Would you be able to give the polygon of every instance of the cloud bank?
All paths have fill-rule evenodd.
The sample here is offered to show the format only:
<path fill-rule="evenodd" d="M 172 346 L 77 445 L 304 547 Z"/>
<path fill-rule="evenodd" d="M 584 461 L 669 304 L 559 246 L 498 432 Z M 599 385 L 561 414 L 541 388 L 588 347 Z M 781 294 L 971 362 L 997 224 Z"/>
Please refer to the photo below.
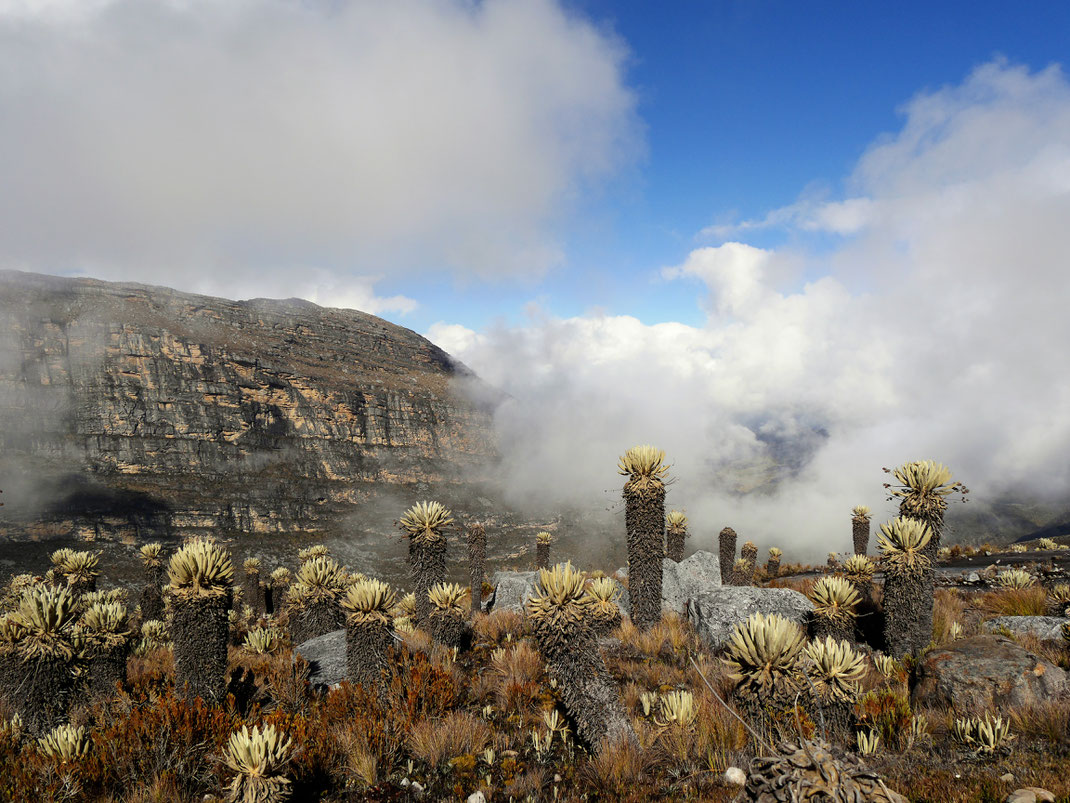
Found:
<path fill-rule="evenodd" d="M 533 318 L 527 326 L 476 332 L 444 323 L 433 328 L 430 337 L 515 398 L 499 411 L 498 424 L 505 448 L 505 476 L 515 501 L 559 505 L 613 502 L 620 495 L 615 458 L 633 444 L 651 442 L 666 450 L 678 480 L 669 490 L 669 505 L 686 507 L 698 532 L 695 548 L 707 548 L 726 523 L 763 545 L 781 544 L 812 557 L 849 548 L 849 510 L 868 503 L 879 522 L 893 515 L 894 504 L 884 500 L 882 468 L 917 458 L 947 463 L 979 500 L 1017 493 L 1065 498 L 1070 476 L 1070 380 L 1061 363 L 1070 335 L 1070 281 L 1066 266 L 1070 235 L 1070 86 L 1057 66 L 1036 73 L 998 60 L 975 70 L 962 84 L 920 94 L 903 106 L 904 127 L 872 144 L 847 180 L 845 198 L 816 202 L 805 200 L 736 228 L 735 235 L 766 225 L 838 235 L 835 246 L 815 253 L 798 246 L 770 252 L 734 240 L 692 251 L 680 265 L 662 270 L 663 279 L 696 282 L 708 317 L 705 327 L 644 323 L 626 316 Z"/>
<path fill-rule="evenodd" d="M 232 297 L 297 296 L 337 306 L 354 305 L 371 312 L 407 311 L 412 299 L 375 297 L 374 284 L 383 274 L 445 268 L 460 276 L 539 275 L 561 260 L 554 224 L 580 192 L 634 158 L 641 142 L 633 93 L 624 85 L 622 44 L 551 0 L 395 0 L 390 3 L 263 0 L 170 0 L 1 0 L 0 10 L 0 267 L 146 281 Z"/>

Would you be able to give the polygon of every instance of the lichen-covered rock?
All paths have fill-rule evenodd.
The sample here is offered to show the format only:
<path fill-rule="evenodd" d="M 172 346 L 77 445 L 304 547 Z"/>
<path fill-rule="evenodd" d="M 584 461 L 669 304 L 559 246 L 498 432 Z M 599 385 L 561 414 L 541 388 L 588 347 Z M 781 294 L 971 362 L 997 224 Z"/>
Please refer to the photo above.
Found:
<path fill-rule="evenodd" d="M 538 579 L 538 572 L 497 571 L 492 576 L 490 582 L 494 590 L 487 604 L 487 613 L 497 610 L 508 610 L 518 612 L 523 612 L 528 599 L 533 595 Z"/>
<path fill-rule="evenodd" d="M 721 587 L 720 561 L 718 555 L 705 551 L 697 551 L 678 563 L 670 560 L 665 560 L 663 567 L 662 596 L 663 610 L 672 611 L 682 616 L 686 614 L 688 602 L 703 593 Z"/>
<path fill-rule="evenodd" d="M 687 614 L 688 619 L 700 637 L 713 648 L 717 648 L 728 639 L 736 625 L 755 613 L 766 615 L 777 614 L 805 628 L 814 604 L 804 595 L 792 589 L 771 589 L 740 586 L 722 586 L 701 593 L 691 599 Z"/>
<path fill-rule="evenodd" d="M 877 774 L 867 770 L 858 757 L 847 754 L 819 740 L 796 743 L 784 742 L 777 746 L 777 755 L 753 759 L 745 787 L 735 799 L 739 803 L 750 800 L 754 803 L 796 803 L 800 801 L 826 801 L 830 803 L 909 803 L 906 798 L 887 787 Z"/>
<path fill-rule="evenodd" d="M 1031 653 L 1006 637 L 991 635 L 978 635 L 929 651 L 920 662 L 917 669 L 917 681 L 912 691 L 911 699 L 913 707 L 926 706 L 937 709 L 952 708 L 959 712 L 970 713 L 985 710 L 1005 710 L 1010 707 L 1036 704 L 1066 692 L 1070 686 L 1066 671 Z"/>
<path fill-rule="evenodd" d="M 1039 616 L 1005 616 L 988 620 L 982 623 L 982 629 L 987 633 L 1000 634 L 1005 630 L 1015 635 L 1031 635 L 1043 640 L 1048 640 L 1062 642 L 1062 625 L 1068 620 L 1061 617 Z"/>
<path fill-rule="evenodd" d="M 344 628 L 311 639 L 295 646 L 295 653 L 301 655 L 309 664 L 309 680 L 313 685 L 332 687 L 340 683 L 347 678 L 347 636 Z"/>

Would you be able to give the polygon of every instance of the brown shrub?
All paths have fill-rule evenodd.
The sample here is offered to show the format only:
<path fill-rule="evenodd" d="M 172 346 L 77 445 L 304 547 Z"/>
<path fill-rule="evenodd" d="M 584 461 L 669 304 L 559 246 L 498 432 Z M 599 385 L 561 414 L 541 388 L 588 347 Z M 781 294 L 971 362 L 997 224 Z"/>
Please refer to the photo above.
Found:
<path fill-rule="evenodd" d="M 913 716 L 906 692 L 889 688 L 881 688 L 866 693 L 859 698 L 854 707 L 855 716 L 860 727 L 864 730 L 874 730 L 880 735 L 882 745 L 887 749 L 901 750 L 907 743 Z"/>
<path fill-rule="evenodd" d="M 223 782 L 222 767 L 215 759 L 238 724 L 236 716 L 223 705 L 209 705 L 199 698 L 190 703 L 178 698 L 170 687 L 162 695 L 137 689 L 120 700 L 118 705 L 98 705 L 93 708 L 85 725 L 91 736 L 91 748 L 78 773 L 85 787 L 103 795 L 121 795 L 143 781 L 170 778 L 181 789 L 183 799 L 199 796 L 218 787 Z"/>

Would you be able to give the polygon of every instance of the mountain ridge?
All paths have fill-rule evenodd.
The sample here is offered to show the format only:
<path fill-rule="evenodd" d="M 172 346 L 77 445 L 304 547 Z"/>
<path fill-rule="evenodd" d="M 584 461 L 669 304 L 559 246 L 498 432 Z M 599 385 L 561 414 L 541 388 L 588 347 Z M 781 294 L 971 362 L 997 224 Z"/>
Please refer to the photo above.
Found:
<path fill-rule="evenodd" d="M 494 392 L 484 387 L 479 404 L 458 387 L 482 384 L 468 368 L 417 333 L 367 313 L 285 300 L 259 299 L 236 301 L 137 283 L 0 271 L 0 483 L 7 505 L 0 509 L 0 535 L 78 534 L 82 537 L 137 537 L 146 530 L 185 533 L 224 529 L 250 533 L 331 530 L 373 495 L 372 486 L 397 489 L 440 484 L 453 490 L 485 480 L 497 455 L 491 426 Z"/>

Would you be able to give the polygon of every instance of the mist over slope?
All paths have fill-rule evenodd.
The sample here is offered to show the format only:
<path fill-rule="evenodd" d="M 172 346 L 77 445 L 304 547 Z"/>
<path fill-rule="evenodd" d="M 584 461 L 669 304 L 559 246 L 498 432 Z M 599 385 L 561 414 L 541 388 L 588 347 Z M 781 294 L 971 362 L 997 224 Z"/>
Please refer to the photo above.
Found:
<path fill-rule="evenodd" d="M 420 335 L 363 312 L 324 308 L 304 301 L 231 301 L 143 285 L 0 271 L 0 486 L 5 492 L 0 515 L 0 535 L 146 538 L 201 532 L 279 534 L 351 530 L 350 517 L 359 511 L 362 526 L 391 530 L 391 520 L 434 484 L 449 496 L 471 496 L 471 484 L 488 475 L 495 453 L 488 404 L 473 404 L 451 392 L 450 378 L 471 373 Z"/>
<path fill-rule="evenodd" d="M 1033 529 L 1070 522 L 1070 378 L 1060 364 L 1070 337 L 1070 277 L 1065 270 L 1070 234 L 1070 86 L 1057 66 L 1035 73 L 997 61 L 976 69 L 963 84 L 920 94 L 903 107 L 903 128 L 876 141 L 857 162 L 841 198 L 808 195 L 762 219 L 712 226 L 702 235 L 723 243 L 692 250 L 680 265 L 664 268 L 653 282 L 693 282 L 706 324 L 646 323 L 628 315 L 592 314 L 564 319 L 537 310 L 527 324 L 474 331 L 445 321 L 432 328 L 429 337 L 512 397 L 494 419 L 505 458 L 504 481 L 514 502 L 570 505 L 617 499 L 616 458 L 633 444 L 654 443 L 665 450 L 675 469 L 667 504 L 686 508 L 706 546 L 726 523 L 764 546 L 775 544 L 811 557 L 849 548 L 849 511 L 856 503 L 869 505 L 878 524 L 896 511 L 880 486 L 889 479 L 880 469 L 920 458 L 943 462 L 971 489 L 970 504 L 951 506 L 952 541 L 1009 540 Z M 762 249 L 737 240 L 778 229 L 790 235 L 783 246 Z"/>

